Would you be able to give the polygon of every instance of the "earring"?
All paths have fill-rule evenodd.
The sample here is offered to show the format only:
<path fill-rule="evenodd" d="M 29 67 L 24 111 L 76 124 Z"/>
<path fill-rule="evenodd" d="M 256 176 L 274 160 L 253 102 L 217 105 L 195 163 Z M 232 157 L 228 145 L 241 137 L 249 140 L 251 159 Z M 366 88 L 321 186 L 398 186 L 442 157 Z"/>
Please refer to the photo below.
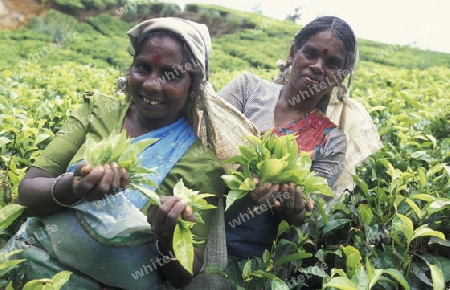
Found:
<path fill-rule="evenodd" d="M 276 65 L 277 63 L 277 66 L 280 71 L 276 77 L 274 78 L 273 82 L 276 84 L 284 85 L 288 82 L 290 73 L 290 66 L 292 65 L 282 60 L 278 59 Z"/>
<path fill-rule="evenodd" d="M 287 65 L 287 62 L 284 61 L 280 59 L 278 59 L 276 63 L 277 68 L 281 71 L 285 69 Z"/>
<path fill-rule="evenodd" d="M 337 95 L 338 100 L 342 102 L 345 97 L 347 97 L 348 93 L 348 89 L 346 85 L 344 84 L 340 84 L 337 88 L 336 97 Z"/>
<path fill-rule="evenodd" d="M 291 57 L 289 57 L 286 63 L 286 66 L 291 66 L 293 62 L 293 58 Z"/>

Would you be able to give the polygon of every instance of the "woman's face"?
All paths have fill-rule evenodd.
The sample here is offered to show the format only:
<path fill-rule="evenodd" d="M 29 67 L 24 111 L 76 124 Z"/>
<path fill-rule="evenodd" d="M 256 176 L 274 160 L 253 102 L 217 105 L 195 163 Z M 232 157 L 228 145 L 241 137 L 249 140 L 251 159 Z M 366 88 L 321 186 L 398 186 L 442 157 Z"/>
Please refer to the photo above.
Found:
<path fill-rule="evenodd" d="M 139 53 L 136 57 L 132 66 L 129 71 L 128 80 L 130 90 L 132 98 L 141 118 L 148 122 L 151 127 L 158 128 L 171 124 L 181 116 L 181 110 L 185 105 L 188 97 L 191 80 L 189 73 L 184 68 L 182 53 L 182 48 L 179 42 L 168 36 L 152 37 L 142 44 Z"/>
<path fill-rule="evenodd" d="M 303 98 L 307 97 L 318 100 L 324 95 L 331 92 L 334 86 L 340 84 L 343 78 L 343 69 L 345 61 L 345 56 L 344 47 L 342 41 L 331 33 L 331 31 L 324 31 L 316 34 L 309 38 L 301 48 L 295 51 L 291 50 L 290 56 L 293 60 L 289 82 L 297 93 L 302 93 Z"/>

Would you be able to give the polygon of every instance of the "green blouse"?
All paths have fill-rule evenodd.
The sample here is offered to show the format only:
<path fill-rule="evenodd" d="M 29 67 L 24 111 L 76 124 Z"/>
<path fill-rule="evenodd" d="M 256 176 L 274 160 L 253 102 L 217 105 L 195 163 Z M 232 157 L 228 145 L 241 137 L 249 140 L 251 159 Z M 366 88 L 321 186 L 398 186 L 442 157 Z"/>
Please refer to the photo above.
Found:
<path fill-rule="evenodd" d="M 98 93 L 90 93 L 85 95 L 83 105 L 76 110 L 69 113 L 68 119 L 51 142 L 42 152 L 33 165 L 48 172 L 54 176 L 64 173 L 70 165 L 82 159 L 84 148 L 84 143 L 87 137 L 92 138 L 99 141 L 109 136 L 112 132 L 119 133 L 130 103 L 113 96 L 102 95 Z M 172 195 L 172 187 L 182 178 L 186 187 L 201 192 L 215 194 L 217 198 L 210 198 L 208 202 L 217 205 L 218 198 L 225 192 L 225 185 L 220 177 L 224 172 L 223 168 L 211 150 L 207 149 L 198 139 L 178 161 L 165 178 L 156 191 L 157 195 Z M 192 232 L 201 240 L 207 240 L 214 210 L 209 210 L 202 213 L 205 224 L 197 223 Z M 198 249 L 204 250 L 205 243 L 195 245 Z M 145 215 L 148 204 L 141 209 Z"/>

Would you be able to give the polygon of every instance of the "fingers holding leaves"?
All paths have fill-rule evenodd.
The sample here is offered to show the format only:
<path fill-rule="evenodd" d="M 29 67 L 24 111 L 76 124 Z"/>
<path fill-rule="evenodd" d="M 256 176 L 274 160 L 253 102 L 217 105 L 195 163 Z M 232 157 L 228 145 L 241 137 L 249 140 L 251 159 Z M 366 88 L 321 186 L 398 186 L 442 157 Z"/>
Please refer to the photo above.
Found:
<path fill-rule="evenodd" d="M 126 187 L 129 181 L 129 176 L 126 170 L 118 167 L 117 163 L 107 164 L 101 165 L 94 168 L 89 164 L 81 163 L 75 167 L 74 175 L 73 190 L 74 194 L 89 201 L 101 199 L 110 194 L 114 194 Z"/>
<path fill-rule="evenodd" d="M 311 211 L 313 210 L 315 205 L 315 201 L 312 199 L 311 195 L 308 195 L 307 202 L 306 201 L 306 206 L 305 206 L 307 211 Z"/>
<path fill-rule="evenodd" d="M 91 165 L 85 162 L 79 162 L 75 167 L 73 172 L 74 176 L 78 177 L 78 179 L 79 179 L 89 174 L 93 169 Z"/>
<path fill-rule="evenodd" d="M 116 189 L 120 188 L 121 178 L 121 170 L 116 162 L 114 162 L 110 164 L 110 168 L 112 173 L 112 178 L 111 185 L 112 189 Z"/>
<path fill-rule="evenodd" d="M 280 185 L 278 184 L 273 184 L 269 182 L 267 182 L 258 187 L 249 194 L 251 198 L 257 202 L 259 204 L 263 204 L 268 202 L 268 200 L 270 201 L 274 200 L 275 204 L 275 206 L 279 206 L 280 202 L 274 198 L 276 195 L 280 190 Z"/>
<path fill-rule="evenodd" d="M 82 163 L 82 168 L 81 166 L 80 175 L 78 176 L 83 177 L 87 175 L 94 169 L 90 164 Z"/>
<path fill-rule="evenodd" d="M 260 138 L 253 136 L 245 136 L 249 141 L 249 146 L 239 146 L 240 154 L 223 161 L 223 163 L 233 163 L 239 166 L 239 170 L 235 170 L 229 169 L 227 174 L 221 176 L 230 190 L 230 194 L 227 195 L 226 206 L 226 210 L 237 200 L 245 196 L 250 193 L 251 198 L 261 203 L 261 199 L 265 199 L 270 198 L 274 191 L 270 188 L 274 184 L 290 183 L 292 182 L 302 187 L 306 192 L 303 193 L 299 188 L 294 191 L 290 184 L 285 192 L 289 192 L 291 196 L 286 203 L 289 207 L 296 211 L 302 210 L 305 202 L 299 197 L 305 194 L 318 194 L 333 197 L 334 195 L 325 178 L 320 177 L 311 172 L 312 159 L 308 152 L 298 150 L 298 146 L 295 135 L 289 134 L 278 136 L 269 130 Z M 269 181 L 272 185 L 264 185 Z"/>
<path fill-rule="evenodd" d="M 128 171 L 124 168 L 120 168 L 120 187 L 123 188 L 127 188 L 130 182 L 130 175 Z"/>
<path fill-rule="evenodd" d="M 166 241 L 172 241 L 173 233 L 176 225 L 182 214 L 186 220 L 186 217 L 192 220 L 190 221 L 195 221 L 195 216 L 193 220 L 192 219 L 193 215 L 191 207 L 188 207 L 186 202 L 178 197 L 174 196 L 161 196 L 160 198 L 161 206 L 152 205 L 148 208 L 147 213 L 147 220 L 151 225 L 153 230 L 157 236 Z"/>
<path fill-rule="evenodd" d="M 281 184 L 280 189 L 281 187 L 282 193 L 278 195 L 283 197 L 279 200 L 281 201 L 281 206 L 275 208 L 278 217 L 287 221 L 290 223 L 300 225 L 304 223 L 307 216 L 307 212 L 312 211 L 313 207 L 313 201 L 309 195 L 305 203 L 304 196 L 301 186 L 296 186 L 293 182 Z"/>
<path fill-rule="evenodd" d="M 196 220 L 196 218 L 193 212 L 193 211 L 192 207 L 188 204 L 187 204 L 183 212 L 183 219 L 188 221 L 195 222 Z"/>
<path fill-rule="evenodd" d="M 299 186 L 295 186 L 291 181 L 290 185 L 290 189 L 291 197 L 292 195 L 294 200 L 293 203 L 293 212 L 296 213 L 300 213 L 304 211 L 305 209 L 305 201 L 303 197 L 303 192 L 301 187 Z"/>
<path fill-rule="evenodd" d="M 91 168 L 87 175 L 85 170 L 84 172 L 85 176 L 81 175 L 82 173 L 81 169 L 86 167 L 82 164 L 76 166 L 74 173 L 73 188 L 73 192 L 76 196 L 90 200 L 88 198 L 96 199 L 100 199 L 102 197 L 102 193 L 96 193 L 95 191 L 97 187 L 98 182 L 100 181 L 102 177 L 105 169 L 101 166 L 92 169 Z"/>

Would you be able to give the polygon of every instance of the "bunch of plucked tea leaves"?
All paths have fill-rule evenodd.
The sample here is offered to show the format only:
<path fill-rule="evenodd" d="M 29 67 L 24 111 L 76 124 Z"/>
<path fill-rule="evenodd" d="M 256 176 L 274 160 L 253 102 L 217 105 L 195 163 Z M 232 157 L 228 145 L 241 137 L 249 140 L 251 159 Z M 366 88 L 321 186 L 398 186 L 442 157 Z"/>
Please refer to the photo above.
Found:
<path fill-rule="evenodd" d="M 88 164 L 82 168 L 82 176 L 87 175 L 91 170 L 97 166 L 116 162 L 120 168 L 124 168 L 130 173 L 130 182 L 129 187 L 140 191 L 147 195 L 153 204 L 160 204 L 159 198 L 154 191 L 143 185 L 146 185 L 156 187 L 156 185 L 151 179 L 147 177 L 150 173 L 154 172 L 154 168 L 146 168 L 142 166 L 141 159 L 136 156 L 159 139 L 153 138 L 144 139 L 131 143 L 132 139 L 126 137 L 126 133 L 123 129 L 121 133 L 112 133 L 106 138 L 98 142 L 90 138 L 86 140 L 84 156 L 84 161 Z"/>
<path fill-rule="evenodd" d="M 242 171 L 228 169 L 227 175 L 222 175 L 222 178 L 230 190 L 226 198 L 226 210 L 237 200 L 243 197 L 249 192 L 253 191 L 257 186 L 253 180 L 251 172 L 255 173 L 260 179 L 259 185 L 266 182 L 277 183 L 294 182 L 296 186 L 302 187 L 303 195 L 306 201 L 308 195 L 314 193 L 319 193 L 326 196 L 335 196 L 328 185 L 326 179 L 315 175 L 311 170 L 311 159 L 309 154 L 303 151 L 299 153 L 297 143 L 293 134 L 289 134 L 282 136 L 278 136 L 270 131 L 268 131 L 260 138 L 253 136 L 245 136 L 249 141 L 249 146 L 240 146 L 240 154 L 223 161 L 223 163 L 233 163 L 241 165 Z"/>
<path fill-rule="evenodd" d="M 127 169 L 130 174 L 130 182 L 129 186 L 145 194 L 149 199 L 151 204 L 160 205 L 159 195 L 144 185 L 158 187 L 147 175 L 155 171 L 142 166 L 141 161 L 136 155 L 158 140 L 154 138 L 144 139 L 131 143 L 132 139 L 126 137 L 126 131 L 116 134 L 112 134 L 107 138 L 99 142 L 91 139 L 86 140 L 86 146 L 84 154 L 84 160 L 87 164 L 82 170 L 82 176 L 86 175 L 96 166 L 114 162 L 117 162 L 119 167 Z M 200 192 L 185 187 L 182 179 L 173 187 L 173 194 L 186 202 L 187 206 L 187 211 L 191 211 L 195 216 L 195 222 L 179 219 L 175 229 L 172 244 L 175 256 L 181 264 L 189 273 L 193 273 L 194 250 L 193 243 L 198 242 L 194 240 L 191 231 L 196 222 L 204 223 L 200 211 L 217 208 L 209 203 L 204 199 L 215 195 L 207 193 L 198 194 Z"/>
<path fill-rule="evenodd" d="M 217 208 L 209 203 L 204 199 L 215 195 L 206 193 L 199 194 L 199 191 L 194 191 L 186 187 L 182 179 L 173 187 L 173 194 L 186 202 L 188 211 L 192 211 L 195 216 L 195 222 L 188 221 L 183 219 L 179 219 L 174 231 L 172 244 L 175 256 L 183 267 L 190 273 L 193 274 L 194 249 L 193 244 L 199 241 L 194 241 L 191 230 L 196 222 L 204 223 L 200 211 Z"/>

